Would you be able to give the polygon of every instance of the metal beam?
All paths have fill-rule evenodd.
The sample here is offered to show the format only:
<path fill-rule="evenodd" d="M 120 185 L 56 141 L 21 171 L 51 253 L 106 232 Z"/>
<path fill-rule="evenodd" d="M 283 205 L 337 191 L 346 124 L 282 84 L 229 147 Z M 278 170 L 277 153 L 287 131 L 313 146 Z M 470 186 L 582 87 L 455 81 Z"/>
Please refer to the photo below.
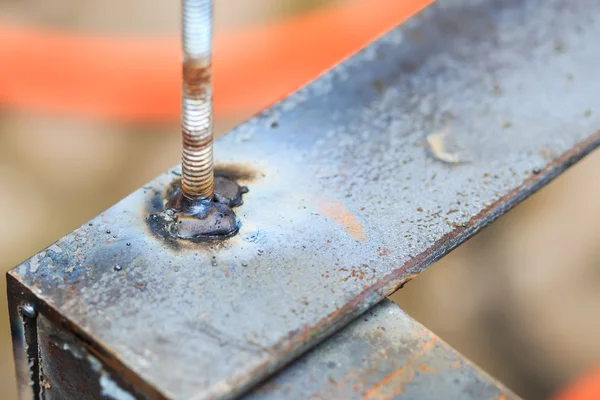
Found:
<path fill-rule="evenodd" d="M 368 311 L 341 331 L 296 361 L 292 365 L 247 396 L 243 400 L 273 400 L 282 399 L 291 400 L 312 399 L 335 400 L 391 400 L 395 399 L 414 400 L 443 398 L 447 400 L 504 400 L 519 399 L 516 395 L 475 366 L 438 337 L 414 320 L 390 301 L 386 300 Z"/>
<path fill-rule="evenodd" d="M 600 4 L 595 0 L 442 0 L 284 101 L 234 130 L 216 143 L 216 171 L 250 187 L 243 206 L 236 210 L 242 222 L 239 235 L 224 242 L 192 244 L 166 240 L 153 232 L 147 216 L 164 207 L 165 191 L 180 174 L 180 167 L 161 176 L 9 273 L 13 328 L 16 333 L 23 327 L 17 310 L 20 303 L 30 300 L 46 318 L 60 323 L 93 350 L 99 360 L 152 398 L 185 399 L 232 398 L 259 382 L 375 304 L 577 161 L 600 144 L 600 113 L 597 109 L 600 21 Z M 27 359 L 17 339 L 15 348 L 18 360 Z"/>

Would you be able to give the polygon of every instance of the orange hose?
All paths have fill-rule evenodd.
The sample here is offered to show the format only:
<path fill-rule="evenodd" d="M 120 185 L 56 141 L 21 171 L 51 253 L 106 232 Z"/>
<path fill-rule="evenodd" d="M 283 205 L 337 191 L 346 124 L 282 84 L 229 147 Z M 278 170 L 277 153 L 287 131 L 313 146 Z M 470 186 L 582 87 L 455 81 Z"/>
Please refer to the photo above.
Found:
<path fill-rule="evenodd" d="M 598 367 L 584 375 L 569 386 L 556 396 L 555 396 L 553 400 L 596 400 L 600 399 L 600 367 Z"/>
<path fill-rule="evenodd" d="M 75 36 L 56 30 L 25 27 L 4 22 L 0 30 L 0 104 L 14 108 L 57 113 L 73 113 L 94 118 L 106 118 L 124 121 L 172 121 L 179 118 L 180 89 L 180 46 L 178 37 L 154 38 Z M 214 45 L 214 101 L 216 116 L 255 112 L 273 104 L 425 7 L 435 0 L 353 0 L 327 6 L 298 16 L 251 29 L 216 33 Z"/>

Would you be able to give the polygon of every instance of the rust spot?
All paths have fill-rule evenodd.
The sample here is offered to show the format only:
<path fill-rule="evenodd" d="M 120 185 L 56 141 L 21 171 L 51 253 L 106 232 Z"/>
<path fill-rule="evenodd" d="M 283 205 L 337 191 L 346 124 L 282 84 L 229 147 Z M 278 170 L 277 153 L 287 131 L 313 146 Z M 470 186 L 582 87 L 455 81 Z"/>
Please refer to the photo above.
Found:
<path fill-rule="evenodd" d="M 550 158 L 551 158 L 552 155 L 550 150 L 546 149 L 543 149 L 539 151 L 539 155 L 546 160 Z"/>
<path fill-rule="evenodd" d="M 350 279 L 358 280 L 363 281 L 363 280 L 372 278 L 373 277 L 369 277 L 365 271 L 366 269 L 368 273 L 368 270 L 369 266 L 367 264 L 363 264 L 359 267 L 352 266 L 351 269 L 352 268 L 349 274 L 344 278 L 342 278 L 342 282 L 346 282 Z M 339 270 L 342 271 L 347 272 L 348 270 L 344 268 L 343 268 Z"/>
<path fill-rule="evenodd" d="M 437 370 L 430 368 L 425 365 L 419 365 L 418 368 L 419 371 L 426 373 L 436 373 L 437 371 Z"/>
<path fill-rule="evenodd" d="M 389 294 L 386 295 L 390 296 L 396 292 L 397 291 L 401 289 L 409 282 L 417 276 L 416 274 L 413 274 L 406 277 L 399 282 L 390 290 L 388 290 Z"/>
<path fill-rule="evenodd" d="M 204 64 L 187 62 L 183 64 L 183 71 L 184 89 L 190 98 L 197 99 L 201 99 L 207 92 L 209 90 L 212 76 L 211 69 L 211 63 Z"/>
<path fill-rule="evenodd" d="M 381 247 L 377 249 L 377 252 L 380 257 L 386 256 L 390 254 L 390 250 L 387 248 L 383 248 Z"/>
<path fill-rule="evenodd" d="M 182 142 L 185 147 L 190 150 L 197 151 L 202 151 L 209 147 L 213 145 L 213 139 L 211 136 L 205 137 L 199 137 L 195 135 L 199 132 L 203 131 L 199 129 L 193 130 L 187 129 L 186 127 L 182 127 Z"/>
<path fill-rule="evenodd" d="M 343 228 L 345 232 L 351 236 L 357 241 L 361 242 L 367 240 L 367 236 L 364 231 L 362 223 L 347 209 L 345 205 L 334 199 L 328 198 L 320 200 L 317 206 L 319 212 Z"/>
<path fill-rule="evenodd" d="M 429 341 L 424 343 L 421 349 L 410 356 L 406 364 L 387 376 L 365 393 L 365 395 L 361 398 L 364 400 L 369 399 L 386 400 L 395 398 L 404 391 L 404 385 L 408 384 L 414 379 L 416 370 L 422 370 L 422 368 L 427 368 L 422 365 L 416 368 L 414 366 L 415 362 L 422 356 L 430 350 L 434 348 L 438 337 L 433 336 Z M 434 372 L 428 369 L 427 369 L 427 372 Z"/>

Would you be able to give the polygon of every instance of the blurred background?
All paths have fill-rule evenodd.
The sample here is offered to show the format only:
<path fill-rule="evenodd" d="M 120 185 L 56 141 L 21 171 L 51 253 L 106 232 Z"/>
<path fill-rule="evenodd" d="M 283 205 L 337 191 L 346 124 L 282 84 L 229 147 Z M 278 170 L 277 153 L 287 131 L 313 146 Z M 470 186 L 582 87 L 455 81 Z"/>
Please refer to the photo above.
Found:
<path fill-rule="evenodd" d="M 600 166 L 600 153 L 595 153 L 573 168 L 556 181 L 394 294 L 393 300 L 414 317 L 519 394 L 529 399 L 545 399 L 578 376 L 594 368 L 600 361 L 600 320 L 597 316 L 600 304 L 600 223 L 600 180 L 596 177 Z M 178 163 L 180 143 L 177 118 L 168 113 L 145 124 L 129 114 L 112 118 L 86 113 L 70 113 L 60 109 L 50 112 L 34 105 L 29 108 L 22 105 L 0 108 L 0 221 L 0 270 L 7 271 L 113 204 L 166 169 Z M 166 37 L 176 41 L 179 27 L 179 1 L 168 0 L 0 0 L 0 27 L 18 24 L 75 35 L 139 37 Z M 262 26 L 336 6 L 357 0 L 215 0 L 216 33 Z M 0 287 L 0 399 L 13 400 L 16 394 L 5 292 L 5 281 L 2 277 Z M 263 100 L 253 103 L 251 98 L 235 107 L 221 106 L 216 122 L 217 134 L 222 134 L 266 105 Z M 9 47 L 10 35 L 0 39 L 0 73 L 11 65 L 12 59 L 1 54 Z M 357 22 L 340 12 L 339 25 L 349 29 Z M 279 43 L 262 43 L 262 51 L 276 50 Z M 10 82 L 0 79 L 0 98 Z M 118 74 L 118 60 L 106 60 L 108 66 L 114 64 Z M 276 90 L 281 94 L 292 89 L 284 85 Z M 174 72 L 178 73 L 179 67 L 175 58 Z M 175 97 L 174 111 L 179 107 Z"/>

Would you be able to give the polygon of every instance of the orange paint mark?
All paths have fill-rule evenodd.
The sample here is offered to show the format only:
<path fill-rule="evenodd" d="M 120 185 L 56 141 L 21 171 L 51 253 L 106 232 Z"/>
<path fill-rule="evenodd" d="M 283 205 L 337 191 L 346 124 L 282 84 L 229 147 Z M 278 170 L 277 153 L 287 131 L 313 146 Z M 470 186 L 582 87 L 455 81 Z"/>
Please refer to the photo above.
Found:
<path fill-rule="evenodd" d="M 435 373 L 438 371 L 435 369 L 431 369 L 424 365 L 419 365 L 421 366 L 418 366 L 419 371 L 426 373 Z"/>
<path fill-rule="evenodd" d="M 435 336 L 429 340 L 429 341 L 424 344 L 422 351 L 420 354 L 421 355 L 425 352 L 430 350 L 433 348 L 434 348 L 438 338 Z"/>
<path fill-rule="evenodd" d="M 506 400 L 506 396 L 503 394 L 501 394 L 498 398 L 498 400 Z"/>
<path fill-rule="evenodd" d="M 345 232 L 351 236 L 356 240 L 360 242 L 367 240 L 367 236 L 364 231 L 364 227 L 356 217 L 347 209 L 345 205 L 334 199 L 327 198 L 320 200 L 317 206 L 319 212 L 343 228 Z"/>
<path fill-rule="evenodd" d="M 380 248 L 377 249 L 378 256 L 383 257 L 389 255 L 391 253 L 389 249 L 380 247 Z"/>
<path fill-rule="evenodd" d="M 454 362 L 452 365 L 452 367 L 456 369 L 460 369 L 461 368 L 461 364 L 458 362 Z"/>

